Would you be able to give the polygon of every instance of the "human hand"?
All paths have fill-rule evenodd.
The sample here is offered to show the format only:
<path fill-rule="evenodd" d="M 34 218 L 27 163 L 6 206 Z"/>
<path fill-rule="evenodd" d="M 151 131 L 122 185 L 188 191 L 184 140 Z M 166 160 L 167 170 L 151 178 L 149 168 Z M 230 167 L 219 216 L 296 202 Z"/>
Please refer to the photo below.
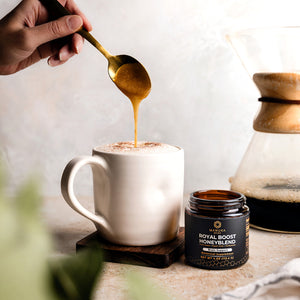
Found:
<path fill-rule="evenodd" d="M 0 75 L 6 75 L 15 73 L 43 59 L 48 57 L 48 64 L 51 66 L 57 66 L 62 64 L 74 55 L 81 51 L 83 43 L 83 38 L 75 32 L 79 30 L 82 25 L 89 31 L 93 28 L 90 23 L 76 5 L 73 0 L 57 0 L 64 6 L 74 15 L 65 16 L 53 21 L 49 21 L 49 15 L 46 9 L 39 0 L 23 0 L 20 4 L 0 21 Z M 67 36 L 71 36 L 66 38 L 60 39 Z"/>

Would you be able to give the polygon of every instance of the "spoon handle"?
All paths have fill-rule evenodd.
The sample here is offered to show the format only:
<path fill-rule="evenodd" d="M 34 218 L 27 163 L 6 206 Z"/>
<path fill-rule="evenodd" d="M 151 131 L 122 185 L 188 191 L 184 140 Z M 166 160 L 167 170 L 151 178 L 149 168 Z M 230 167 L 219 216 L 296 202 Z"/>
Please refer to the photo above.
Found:
<path fill-rule="evenodd" d="M 70 11 L 63 6 L 56 0 L 39 0 L 46 8 L 51 15 L 56 18 L 67 15 L 71 15 Z M 82 27 L 76 32 L 79 34 L 84 38 L 87 40 L 95 47 L 108 59 L 112 56 L 92 35 L 83 27 Z"/>

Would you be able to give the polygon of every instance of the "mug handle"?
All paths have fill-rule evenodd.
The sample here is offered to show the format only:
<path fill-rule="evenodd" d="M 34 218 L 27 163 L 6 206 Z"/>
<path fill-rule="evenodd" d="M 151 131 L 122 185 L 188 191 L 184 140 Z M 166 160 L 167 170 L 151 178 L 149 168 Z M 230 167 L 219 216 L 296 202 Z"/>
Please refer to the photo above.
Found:
<path fill-rule="evenodd" d="M 108 165 L 106 161 L 101 157 L 89 156 L 80 156 L 71 160 L 66 166 L 63 172 L 61 180 L 61 191 L 63 196 L 65 200 L 69 205 L 73 209 L 80 214 L 94 222 L 97 228 L 100 228 L 104 235 L 108 237 L 112 236 L 112 231 L 111 227 L 108 222 L 103 216 L 92 213 L 81 205 L 74 193 L 74 181 L 79 169 L 86 165 L 92 165 L 103 168 L 107 173 L 108 169 Z"/>

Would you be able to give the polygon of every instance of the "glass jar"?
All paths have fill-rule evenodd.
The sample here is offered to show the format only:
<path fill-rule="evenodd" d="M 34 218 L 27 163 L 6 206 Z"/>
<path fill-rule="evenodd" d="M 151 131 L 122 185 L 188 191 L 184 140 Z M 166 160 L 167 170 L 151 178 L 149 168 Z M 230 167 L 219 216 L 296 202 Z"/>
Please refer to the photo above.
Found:
<path fill-rule="evenodd" d="M 194 192 L 190 195 L 190 199 L 185 210 L 185 255 L 186 263 L 197 267 L 209 269 L 222 270 L 239 267 L 247 261 L 249 256 L 249 209 L 246 205 L 246 200 L 245 196 L 239 193 L 225 190 L 203 190 Z"/>

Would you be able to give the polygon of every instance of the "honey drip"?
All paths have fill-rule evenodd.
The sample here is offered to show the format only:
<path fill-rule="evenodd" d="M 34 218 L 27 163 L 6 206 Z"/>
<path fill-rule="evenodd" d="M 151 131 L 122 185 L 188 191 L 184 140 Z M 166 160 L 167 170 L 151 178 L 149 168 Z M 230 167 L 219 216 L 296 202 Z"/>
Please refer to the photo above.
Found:
<path fill-rule="evenodd" d="M 135 129 L 134 132 L 135 140 L 134 138 L 136 148 L 137 144 L 137 136 L 138 118 L 139 106 L 142 100 L 147 97 L 150 92 L 151 88 L 151 82 L 148 75 L 146 71 L 142 65 L 138 63 L 129 63 L 121 66 L 117 71 L 114 77 L 113 81 L 117 86 L 130 100 L 132 104 L 134 115 L 134 125 Z"/>

